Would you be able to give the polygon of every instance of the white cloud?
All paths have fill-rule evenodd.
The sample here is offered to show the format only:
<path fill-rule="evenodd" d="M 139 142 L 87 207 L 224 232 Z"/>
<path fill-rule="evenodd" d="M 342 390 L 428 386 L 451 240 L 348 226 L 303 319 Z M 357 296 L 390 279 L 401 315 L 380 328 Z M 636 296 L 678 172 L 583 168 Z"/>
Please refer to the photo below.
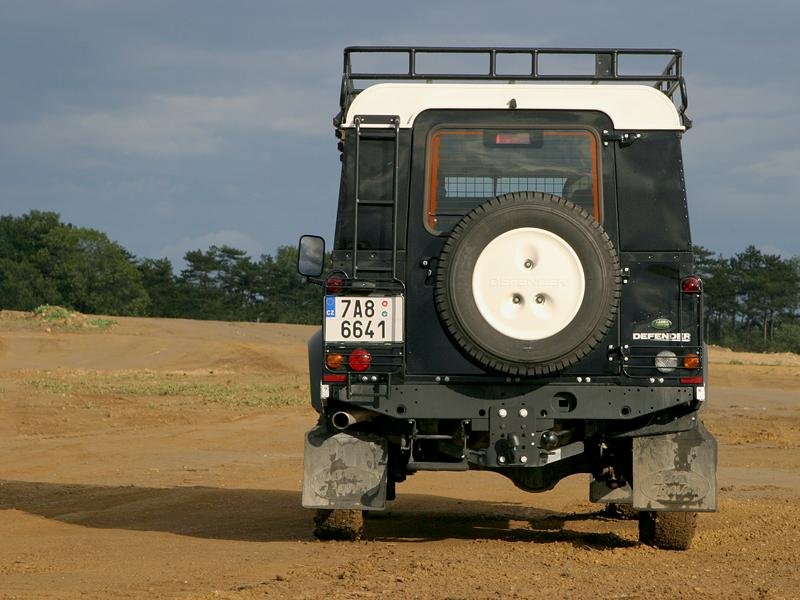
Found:
<path fill-rule="evenodd" d="M 779 179 L 787 179 L 795 182 L 800 183 L 800 148 L 791 148 L 771 150 L 767 153 L 760 156 L 760 160 L 736 170 L 740 173 L 760 179 L 766 179 L 770 180 Z"/>

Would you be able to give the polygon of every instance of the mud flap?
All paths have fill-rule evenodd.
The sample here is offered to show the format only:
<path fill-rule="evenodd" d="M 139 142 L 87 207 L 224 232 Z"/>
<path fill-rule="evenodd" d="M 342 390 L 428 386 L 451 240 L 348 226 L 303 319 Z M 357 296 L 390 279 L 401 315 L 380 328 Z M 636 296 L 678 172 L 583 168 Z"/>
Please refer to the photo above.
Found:
<path fill-rule="evenodd" d="M 306 433 L 304 456 L 304 478 L 302 504 L 305 508 L 380 510 L 384 509 L 386 500 L 388 452 L 385 438 L 360 432 L 330 432 L 319 426 Z"/>
<path fill-rule="evenodd" d="M 717 465 L 717 444 L 715 438 L 699 422 L 697 428 L 682 432 L 633 438 L 633 506 L 636 510 L 657 511 L 693 511 L 702 512 L 715 511 L 717 507 L 716 469 Z"/>

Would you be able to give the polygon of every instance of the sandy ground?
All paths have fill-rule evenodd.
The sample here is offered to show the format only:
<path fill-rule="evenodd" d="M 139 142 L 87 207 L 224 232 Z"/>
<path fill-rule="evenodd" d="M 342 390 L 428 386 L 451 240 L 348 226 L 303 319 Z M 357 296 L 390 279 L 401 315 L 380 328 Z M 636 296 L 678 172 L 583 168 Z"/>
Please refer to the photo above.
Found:
<path fill-rule="evenodd" d="M 525 494 L 501 477 L 486 473 L 419 473 L 400 486 L 391 510 L 367 520 L 367 539 L 359 542 L 316 542 L 311 536 L 311 514 L 299 507 L 303 434 L 315 417 L 301 401 L 305 391 L 305 341 L 311 329 L 299 326 L 134 319 L 118 319 L 119 324 L 107 331 L 63 330 L 6 313 L 0 316 L 0 598 L 368 598 L 372 597 L 465 598 L 523 597 L 628 598 L 800 598 L 800 358 L 790 355 L 741 355 L 713 348 L 710 401 L 704 420 L 720 441 L 720 511 L 702 516 L 693 548 L 686 552 L 659 551 L 638 544 L 636 522 L 605 519 L 587 499 L 587 477 L 571 477 L 546 494 Z"/>

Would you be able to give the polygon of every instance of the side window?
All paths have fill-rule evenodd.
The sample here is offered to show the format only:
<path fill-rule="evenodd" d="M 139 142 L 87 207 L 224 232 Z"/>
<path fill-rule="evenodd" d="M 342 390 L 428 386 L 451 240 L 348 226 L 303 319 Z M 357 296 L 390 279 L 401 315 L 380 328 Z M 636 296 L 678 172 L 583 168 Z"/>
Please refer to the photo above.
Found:
<path fill-rule="evenodd" d="M 431 134 L 428 141 L 427 189 L 425 224 L 428 230 L 436 234 L 449 232 L 463 215 L 487 200 L 501 194 L 519 191 L 538 191 L 562 196 L 578 205 L 600 221 L 601 213 L 598 148 L 596 136 L 588 130 L 568 129 L 555 129 L 439 128 Z"/>
<path fill-rule="evenodd" d="M 365 137 L 361 139 L 358 198 L 367 201 L 391 201 L 393 189 L 393 172 L 394 150 L 393 142 L 385 139 L 372 139 Z M 355 222 L 354 213 L 356 193 L 355 186 L 355 156 L 354 141 L 348 140 L 351 145 L 345 155 L 347 159 L 343 167 L 342 180 L 340 189 L 338 217 L 336 229 L 336 248 L 352 249 L 354 237 L 353 228 Z M 391 206 L 364 206 L 358 212 L 358 249 L 391 249 L 392 242 Z"/>

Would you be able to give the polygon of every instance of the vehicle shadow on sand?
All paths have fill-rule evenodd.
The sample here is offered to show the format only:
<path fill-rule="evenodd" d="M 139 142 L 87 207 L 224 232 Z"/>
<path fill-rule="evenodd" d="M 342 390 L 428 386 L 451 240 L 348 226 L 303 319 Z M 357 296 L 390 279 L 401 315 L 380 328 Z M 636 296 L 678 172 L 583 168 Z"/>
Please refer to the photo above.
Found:
<path fill-rule="evenodd" d="M 0 480 L 0 510 L 17 510 L 65 523 L 94 528 L 166 532 L 202 538 L 263 542 L 312 540 L 313 512 L 300 507 L 300 492 L 285 490 L 235 489 L 204 487 L 153 488 L 133 486 L 109 486 Z M 414 542 L 452 538 L 539 542 L 543 543 L 564 541 L 585 547 L 609 548 L 633 546 L 637 544 L 612 533 L 576 531 L 565 526 L 572 521 L 602 521 L 600 512 L 565 514 L 512 504 L 458 499 L 420 494 L 405 494 L 385 512 L 371 513 L 366 523 L 366 538 L 377 541 Z"/>
<path fill-rule="evenodd" d="M 637 542 L 622 537 L 612 532 L 588 531 L 570 528 L 570 523 L 590 523 L 589 528 L 601 529 L 591 524 L 609 521 L 601 511 L 565 514 L 550 511 L 527 509 L 520 515 L 517 506 L 479 502 L 474 502 L 467 506 L 459 505 L 458 510 L 451 513 L 435 511 L 390 511 L 370 513 L 365 527 L 367 539 L 400 542 L 427 541 L 452 538 L 469 539 L 487 539 L 541 543 L 568 542 L 576 546 L 603 549 L 638 546 Z"/>

